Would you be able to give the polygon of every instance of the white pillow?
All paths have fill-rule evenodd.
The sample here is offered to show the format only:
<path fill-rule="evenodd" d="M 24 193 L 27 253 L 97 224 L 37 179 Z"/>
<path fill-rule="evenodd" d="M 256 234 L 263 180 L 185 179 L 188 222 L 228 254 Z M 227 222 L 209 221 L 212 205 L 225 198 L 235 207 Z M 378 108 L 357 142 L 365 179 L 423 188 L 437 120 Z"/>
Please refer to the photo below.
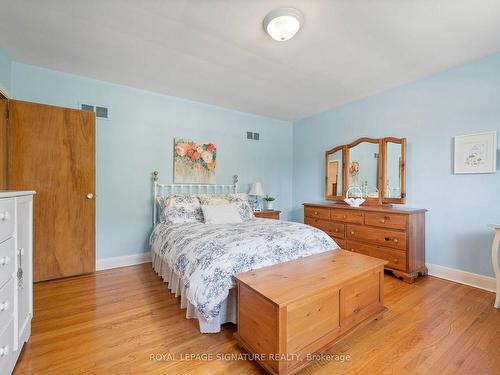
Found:
<path fill-rule="evenodd" d="M 222 224 L 237 223 L 241 223 L 242 221 L 241 217 L 236 207 L 232 204 L 225 204 L 221 205 L 201 205 L 204 217 L 205 224 Z"/>

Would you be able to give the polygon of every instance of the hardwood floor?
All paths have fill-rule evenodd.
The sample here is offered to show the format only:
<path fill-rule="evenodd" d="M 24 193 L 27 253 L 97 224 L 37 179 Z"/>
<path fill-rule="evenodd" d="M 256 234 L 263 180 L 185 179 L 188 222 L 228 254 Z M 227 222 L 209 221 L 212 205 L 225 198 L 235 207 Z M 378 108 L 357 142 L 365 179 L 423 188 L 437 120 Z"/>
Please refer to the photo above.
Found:
<path fill-rule="evenodd" d="M 91 275 L 36 284 L 34 291 L 34 315 L 31 339 L 23 351 L 14 373 L 19 374 L 207 374 L 264 374 L 259 366 L 247 360 L 187 360 L 181 356 L 225 353 L 232 354 L 242 353 L 233 338 L 236 326 L 228 324 L 220 334 L 199 334 L 196 321 L 185 320 L 185 311 L 148 264 L 104 271 Z M 351 357 L 348 361 L 317 361 L 304 370 L 300 374 L 405 374 L 500 374 L 500 311 L 493 308 L 494 294 L 470 287 L 428 277 L 421 278 L 414 284 L 407 284 L 386 274 L 385 279 L 385 303 L 389 310 L 382 319 L 357 332 L 335 347 L 329 352 Z M 150 360 L 150 356 L 174 353 L 178 360 Z"/>

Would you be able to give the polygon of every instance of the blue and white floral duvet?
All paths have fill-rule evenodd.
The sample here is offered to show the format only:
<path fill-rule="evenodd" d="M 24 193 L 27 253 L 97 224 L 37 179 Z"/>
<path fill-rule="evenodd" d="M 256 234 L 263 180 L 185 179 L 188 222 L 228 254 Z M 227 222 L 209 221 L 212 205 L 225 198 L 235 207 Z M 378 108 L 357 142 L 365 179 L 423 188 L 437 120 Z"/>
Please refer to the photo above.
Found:
<path fill-rule="evenodd" d="M 227 298 L 229 291 L 234 285 L 232 276 L 243 272 L 340 248 L 326 233 L 318 229 L 299 223 L 265 219 L 252 219 L 241 223 L 214 225 L 201 223 L 158 224 L 151 235 L 150 242 L 152 250 L 166 260 L 171 270 L 176 272 L 186 287 L 186 297 L 197 309 L 202 316 L 208 320 L 218 316 L 221 303 Z"/>

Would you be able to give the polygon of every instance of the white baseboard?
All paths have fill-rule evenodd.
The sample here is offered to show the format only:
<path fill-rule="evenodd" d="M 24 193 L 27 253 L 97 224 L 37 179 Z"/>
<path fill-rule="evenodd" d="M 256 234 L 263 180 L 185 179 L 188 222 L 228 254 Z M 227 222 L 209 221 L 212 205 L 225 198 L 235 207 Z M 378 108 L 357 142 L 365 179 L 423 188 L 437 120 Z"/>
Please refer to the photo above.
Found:
<path fill-rule="evenodd" d="M 461 270 L 434 264 L 427 264 L 428 272 L 429 275 L 444 279 L 478 288 L 494 292 L 496 291 L 496 278 L 477 274 Z"/>
<path fill-rule="evenodd" d="M 123 256 L 105 258 L 101 259 L 97 259 L 96 264 L 96 271 L 104 270 L 109 269 L 140 264 L 144 263 L 151 262 L 151 254 L 148 250 L 147 252 L 134 254 Z"/>
<path fill-rule="evenodd" d="M 476 274 L 461 270 L 434 264 L 427 264 L 428 274 L 432 276 L 467 285 L 489 291 L 496 292 L 496 279 L 492 277 Z M 96 262 L 96 271 L 128 266 L 151 262 L 151 254 L 148 250 L 147 252 L 115 257 L 99 259 Z"/>

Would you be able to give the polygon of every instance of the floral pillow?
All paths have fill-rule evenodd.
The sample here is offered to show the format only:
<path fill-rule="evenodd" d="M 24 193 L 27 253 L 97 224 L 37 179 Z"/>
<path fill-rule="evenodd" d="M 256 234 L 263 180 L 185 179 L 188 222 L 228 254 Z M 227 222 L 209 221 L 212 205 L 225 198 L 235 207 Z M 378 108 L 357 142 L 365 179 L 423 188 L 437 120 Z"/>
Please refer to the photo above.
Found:
<path fill-rule="evenodd" d="M 203 222 L 203 214 L 201 208 L 200 202 L 196 196 L 184 194 L 174 194 L 164 197 L 158 197 L 157 200 L 160 210 L 160 221 L 171 224 L 184 223 Z"/>
<path fill-rule="evenodd" d="M 229 194 L 227 195 L 229 202 L 233 203 L 237 207 L 241 217 L 243 221 L 248 220 L 254 218 L 254 213 L 248 199 L 248 195 L 243 193 L 239 193 L 241 194 Z"/>
<path fill-rule="evenodd" d="M 254 217 L 253 211 L 248 201 L 248 195 L 243 193 L 233 194 L 214 195 L 206 194 L 198 195 L 199 200 L 202 205 L 222 205 L 231 204 L 235 205 L 243 221 L 249 220 Z"/>

